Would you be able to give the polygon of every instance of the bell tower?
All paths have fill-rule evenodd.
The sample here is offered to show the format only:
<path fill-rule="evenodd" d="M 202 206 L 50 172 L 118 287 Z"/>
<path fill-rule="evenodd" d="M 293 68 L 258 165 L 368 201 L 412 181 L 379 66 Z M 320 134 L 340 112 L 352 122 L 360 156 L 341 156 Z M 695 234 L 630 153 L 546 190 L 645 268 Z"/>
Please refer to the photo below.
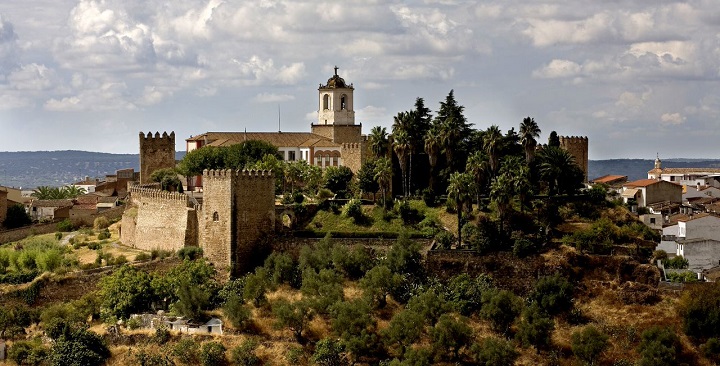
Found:
<path fill-rule="evenodd" d="M 335 73 L 332 77 L 328 79 L 327 84 L 319 86 L 319 94 L 318 125 L 355 125 L 355 115 L 353 103 L 353 93 L 354 89 L 353 84 L 347 85 L 344 79 L 337 74 L 338 68 L 336 65 L 334 68 Z"/>

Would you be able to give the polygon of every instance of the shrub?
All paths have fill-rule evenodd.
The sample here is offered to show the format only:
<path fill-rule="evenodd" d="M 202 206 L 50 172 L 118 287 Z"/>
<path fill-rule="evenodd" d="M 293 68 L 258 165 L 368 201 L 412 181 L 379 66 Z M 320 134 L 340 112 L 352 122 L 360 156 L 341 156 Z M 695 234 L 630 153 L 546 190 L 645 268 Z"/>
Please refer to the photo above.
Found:
<path fill-rule="evenodd" d="M 153 337 L 153 341 L 158 344 L 161 345 L 166 344 L 171 338 L 172 337 L 170 332 L 165 326 L 161 326 L 157 328 Z"/>
<path fill-rule="evenodd" d="M 138 317 L 130 317 L 132 318 L 128 319 L 125 325 L 128 329 L 133 330 L 140 328 L 142 325 L 142 320 Z"/>
<path fill-rule="evenodd" d="M 116 258 L 115 259 L 113 263 L 115 265 L 121 265 L 127 263 L 128 261 L 126 257 L 126 256 L 121 254 Z"/>
<path fill-rule="evenodd" d="M 508 334 L 510 327 L 521 311 L 521 300 L 512 293 L 506 290 L 492 290 L 486 291 L 482 294 L 482 307 L 479 315 L 490 322 L 493 330 L 504 335 Z"/>
<path fill-rule="evenodd" d="M 41 365 L 45 364 L 49 356 L 49 350 L 45 347 L 39 339 L 31 341 L 23 341 L 23 340 L 14 342 L 12 346 L 8 350 L 7 357 L 18 365 Z"/>
<path fill-rule="evenodd" d="M 305 198 L 304 194 L 300 192 L 294 192 L 296 193 L 292 194 L 292 201 L 297 204 L 300 204 L 304 202 Z"/>
<path fill-rule="evenodd" d="M 684 283 L 693 282 L 698 282 L 697 275 L 693 272 L 688 271 L 686 272 L 669 272 L 666 274 L 667 278 L 670 282 Z"/>
<path fill-rule="evenodd" d="M 432 348 L 435 355 L 440 358 L 449 356 L 453 359 L 458 359 L 460 350 L 469 345 L 472 334 L 472 330 L 467 324 L 467 319 L 456 319 L 451 315 L 445 314 L 440 317 L 437 323 L 430 331 L 430 336 L 432 344 Z"/>
<path fill-rule="evenodd" d="M 151 257 L 148 253 L 144 252 L 140 252 L 142 253 L 137 254 L 135 258 L 135 261 L 147 261 L 151 259 Z"/>
<path fill-rule="evenodd" d="M 655 264 L 658 260 L 664 261 L 668 259 L 668 253 L 664 250 L 655 250 L 652 256 L 651 263 Z"/>
<path fill-rule="evenodd" d="M 684 269 L 688 268 L 689 265 L 689 261 L 681 256 L 677 256 L 675 257 L 670 259 L 666 259 L 662 262 L 666 269 L 667 268 L 674 269 Z"/>
<path fill-rule="evenodd" d="M 684 326 L 684 331 L 690 336 L 707 338 L 720 337 L 720 283 L 709 283 L 702 286 L 688 286 L 681 299 L 679 306 L 679 313 L 683 320 Z"/>
<path fill-rule="evenodd" d="M 312 357 L 312 361 L 317 364 L 323 366 L 338 366 L 345 365 L 348 363 L 342 353 L 343 349 L 342 345 L 338 341 L 328 338 L 324 338 L 317 342 L 314 353 Z"/>
<path fill-rule="evenodd" d="M 716 363 L 720 362 L 720 339 L 716 338 L 709 338 L 706 343 L 701 346 L 701 351 L 704 356 L 709 359 Z"/>
<path fill-rule="evenodd" d="M 654 326 L 643 332 L 641 338 L 642 338 L 638 350 L 641 357 L 637 366 L 672 365 L 677 363 L 677 356 L 680 350 L 680 341 L 674 331 L 668 328 L 662 328 L 658 326 Z"/>
<path fill-rule="evenodd" d="M 427 207 L 435 207 L 437 204 L 437 198 L 433 190 L 429 188 L 425 188 L 422 192 L 422 198 L 424 202 Z"/>
<path fill-rule="evenodd" d="M 364 215 L 362 211 L 362 205 L 360 200 L 356 199 L 352 199 L 345 204 L 343 208 L 343 215 L 351 218 L 357 223 L 361 222 L 364 218 Z"/>
<path fill-rule="evenodd" d="M 111 236 L 111 234 L 108 229 L 104 229 L 97 235 L 98 240 L 102 240 L 109 239 Z"/>
<path fill-rule="evenodd" d="M 519 354 L 515 349 L 511 343 L 505 340 L 490 337 L 484 339 L 478 343 L 474 344 L 471 348 L 471 352 L 478 365 L 487 366 L 498 366 L 513 365 Z"/>
<path fill-rule="evenodd" d="M 57 230 L 61 232 L 70 232 L 74 230 L 74 225 L 71 220 L 67 219 L 65 219 L 57 224 Z"/>
<path fill-rule="evenodd" d="M 527 346 L 530 345 L 534 346 L 538 352 L 542 349 L 547 348 L 551 342 L 551 335 L 554 328 L 554 323 L 553 319 L 546 315 L 537 305 L 533 304 L 524 310 L 522 316 L 522 321 L 518 327 L 518 331 L 516 337 L 520 343 Z"/>
<path fill-rule="evenodd" d="M 203 253 L 202 248 L 194 246 L 187 246 L 180 249 L 177 253 L 178 257 L 182 260 L 195 260 L 203 257 Z"/>
<path fill-rule="evenodd" d="M 302 340 L 302 333 L 314 315 L 306 301 L 300 301 L 290 302 L 286 300 L 279 300 L 273 305 L 272 310 L 276 320 L 275 326 L 278 328 L 288 328 L 293 334 L 297 340 Z"/>
<path fill-rule="evenodd" d="M 410 225 L 414 224 L 418 222 L 423 218 L 419 211 L 411 207 L 408 200 L 403 200 L 398 206 L 398 212 L 400 217 L 405 225 Z"/>
<path fill-rule="evenodd" d="M 234 365 L 243 366 L 253 366 L 261 364 L 261 360 L 256 356 L 255 351 L 257 347 L 257 342 L 252 339 L 248 339 L 241 344 L 234 348 L 231 352 L 231 358 Z"/>
<path fill-rule="evenodd" d="M 225 316 L 236 329 L 242 330 L 246 329 L 251 318 L 251 311 L 247 308 L 239 295 L 234 294 L 229 297 L 223 306 L 223 312 Z"/>
<path fill-rule="evenodd" d="M 55 239 L 59 241 L 60 240 L 61 240 L 63 236 L 62 232 L 56 232 L 55 235 Z"/>
<path fill-rule="evenodd" d="M 456 241 L 456 240 L 455 236 L 451 233 L 447 231 L 443 230 L 444 231 L 441 231 L 435 235 L 435 239 L 438 244 L 439 248 L 447 250 L 449 250 Z"/>
<path fill-rule="evenodd" d="M 93 225 L 94 230 L 100 230 L 108 228 L 110 226 L 110 222 L 106 217 L 102 216 L 101 216 L 99 217 L 98 217 L 94 220 Z"/>
<path fill-rule="evenodd" d="M 525 257 L 536 252 L 536 247 L 534 243 L 530 240 L 523 238 L 519 238 L 514 241 L 513 247 L 513 253 L 516 257 L 521 258 Z"/>
<path fill-rule="evenodd" d="M 173 348 L 171 352 L 172 354 L 180 363 L 188 365 L 195 365 L 199 362 L 197 350 L 198 350 L 199 346 L 192 336 L 184 337 L 179 340 Z"/>
<path fill-rule="evenodd" d="M 89 242 L 87 245 L 88 249 L 95 250 L 101 249 L 102 245 L 98 242 Z"/>
<path fill-rule="evenodd" d="M 226 365 L 225 354 L 226 349 L 222 343 L 211 341 L 203 344 L 200 351 L 200 361 L 203 366 L 211 366 Z"/>
<path fill-rule="evenodd" d="M 571 345 L 573 353 L 577 358 L 589 364 L 593 364 L 602 353 L 608 346 L 608 336 L 597 329 L 596 327 L 589 325 L 582 329 L 583 330 L 573 332 L 571 336 Z"/>
<path fill-rule="evenodd" d="M 557 274 L 557 275 L 541 277 L 537 282 L 534 291 L 529 295 L 529 300 L 537 304 L 540 309 L 552 315 L 567 312 L 572 308 L 573 294 L 573 286 L 564 278 Z"/>
<path fill-rule="evenodd" d="M 320 188 L 317 193 L 317 198 L 320 200 L 328 199 L 333 197 L 335 195 L 334 194 L 330 189 L 324 188 Z"/>

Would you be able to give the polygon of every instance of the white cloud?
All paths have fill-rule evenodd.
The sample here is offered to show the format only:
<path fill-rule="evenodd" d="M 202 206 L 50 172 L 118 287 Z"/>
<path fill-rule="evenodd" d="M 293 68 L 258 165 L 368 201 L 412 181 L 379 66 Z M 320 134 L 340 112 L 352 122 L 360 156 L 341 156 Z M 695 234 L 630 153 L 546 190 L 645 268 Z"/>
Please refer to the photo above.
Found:
<path fill-rule="evenodd" d="M 565 78 L 577 76 L 581 73 L 582 69 L 580 65 L 574 62 L 568 60 L 554 59 L 550 63 L 539 69 L 533 71 L 532 76 L 536 78 Z"/>
<path fill-rule="evenodd" d="M 288 101 L 294 100 L 296 98 L 292 95 L 284 94 L 264 93 L 256 95 L 253 99 L 253 101 L 259 103 L 272 103 Z"/>
<path fill-rule="evenodd" d="M 679 113 L 665 113 L 661 115 L 661 120 L 664 124 L 675 125 L 679 125 L 684 123 L 686 119 L 686 118 Z"/>

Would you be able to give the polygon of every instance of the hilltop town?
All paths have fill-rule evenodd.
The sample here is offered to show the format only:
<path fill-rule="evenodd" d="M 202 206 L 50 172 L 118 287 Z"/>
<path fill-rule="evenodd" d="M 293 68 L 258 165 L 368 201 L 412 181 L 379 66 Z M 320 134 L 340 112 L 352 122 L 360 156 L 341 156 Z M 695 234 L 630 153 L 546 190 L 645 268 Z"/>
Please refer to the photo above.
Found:
<path fill-rule="evenodd" d="M 201 132 L 185 140 L 187 155 L 176 161 L 176 134 L 172 131 L 138 132 L 139 171 L 124 167 L 102 179 L 88 178 L 65 187 L 39 187 L 30 196 L 15 188 L 0 188 L 0 364 L 161 365 L 279 364 L 486 365 L 668 364 L 711 365 L 720 362 L 720 168 L 666 168 L 659 155 L 643 179 L 631 180 L 625 175 L 589 176 L 589 137 L 550 133 L 547 141 L 538 141 L 542 125 L 529 116 L 505 133 L 496 126 L 477 126 L 468 121 L 452 90 L 433 113 L 421 97 L 410 110 L 396 114 L 391 131 L 378 126 L 367 129 L 355 119 L 354 85 L 345 81 L 336 71 L 317 90 L 317 119 L 305 132 Z"/>

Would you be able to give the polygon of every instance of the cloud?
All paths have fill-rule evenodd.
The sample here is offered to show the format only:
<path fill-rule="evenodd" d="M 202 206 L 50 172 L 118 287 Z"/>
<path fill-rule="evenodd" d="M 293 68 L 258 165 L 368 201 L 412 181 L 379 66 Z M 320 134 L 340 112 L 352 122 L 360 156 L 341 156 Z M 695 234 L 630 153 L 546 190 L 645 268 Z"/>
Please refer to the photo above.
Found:
<path fill-rule="evenodd" d="M 17 66 L 19 49 L 17 43 L 18 37 L 14 30 L 13 24 L 0 14 L 0 76 L 6 75 Z"/>
<path fill-rule="evenodd" d="M 253 99 L 253 101 L 259 103 L 273 103 L 293 100 L 296 98 L 292 95 L 284 94 L 264 93 L 256 95 Z"/>
<path fill-rule="evenodd" d="M 684 124 L 686 118 L 679 113 L 665 113 L 661 115 L 661 120 L 663 124 L 670 125 L 679 125 Z"/>
<path fill-rule="evenodd" d="M 532 72 L 532 76 L 536 78 L 565 78 L 577 76 L 581 73 L 582 67 L 577 63 L 567 60 L 555 59 L 543 67 Z"/>

